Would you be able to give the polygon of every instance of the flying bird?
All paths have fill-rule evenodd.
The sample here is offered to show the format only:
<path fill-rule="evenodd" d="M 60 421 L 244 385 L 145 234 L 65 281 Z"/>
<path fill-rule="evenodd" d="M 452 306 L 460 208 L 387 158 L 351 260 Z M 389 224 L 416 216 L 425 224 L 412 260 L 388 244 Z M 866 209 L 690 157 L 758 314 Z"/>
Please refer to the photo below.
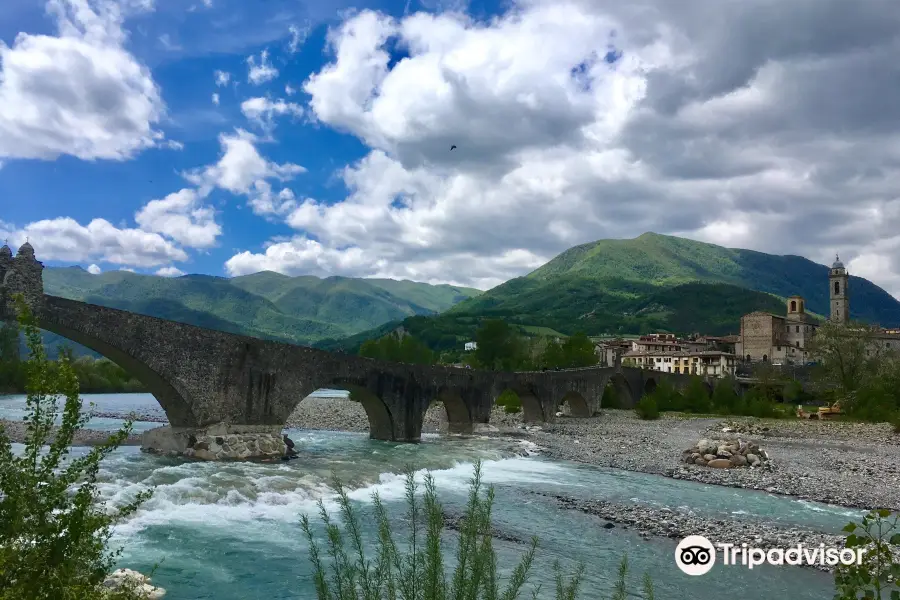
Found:
<path fill-rule="evenodd" d="M 456 145 L 452 145 L 450 149 L 450 151 L 451 151 L 457 148 L 457 146 Z"/>

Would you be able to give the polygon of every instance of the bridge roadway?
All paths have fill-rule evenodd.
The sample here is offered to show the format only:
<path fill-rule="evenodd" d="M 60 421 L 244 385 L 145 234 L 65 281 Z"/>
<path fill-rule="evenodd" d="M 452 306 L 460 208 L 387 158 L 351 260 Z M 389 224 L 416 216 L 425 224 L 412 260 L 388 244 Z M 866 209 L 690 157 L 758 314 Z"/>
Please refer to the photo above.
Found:
<path fill-rule="evenodd" d="M 202 430 L 216 425 L 230 433 L 280 432 L 296 405 L 317 388 L 348 389 L 364 408 L 370 422 L 370 437 L 383 440 L 419 442 L 425 411 L 434 399 L 445 405 L 451 433 L 469 433 L 476 423 L 487 423 L 495 400 L 505 389 L 512 389 L 521 399 L 526 422 L 552 422 L 559 407 L 568 401 L 573 417 L 588 417 L 599 412 L 601 398 L 608 383 L 613 383 L 624 405 L 631 406 L 663 378 L 682 388 L 690 377 L 618 366 L 535 372 L 497 372 L 453 367 L 397 364 L 229 333 L 43 294 L 42 267 L 27 243 L 14 258 L 0 249 L 0 302 L 5 320 L 14 318 L 13 294 L 22 293 L 36 315 L 41 328 L 75 341 L 113 360 L 139 379 L 165 410 L 172 428 Z"/>

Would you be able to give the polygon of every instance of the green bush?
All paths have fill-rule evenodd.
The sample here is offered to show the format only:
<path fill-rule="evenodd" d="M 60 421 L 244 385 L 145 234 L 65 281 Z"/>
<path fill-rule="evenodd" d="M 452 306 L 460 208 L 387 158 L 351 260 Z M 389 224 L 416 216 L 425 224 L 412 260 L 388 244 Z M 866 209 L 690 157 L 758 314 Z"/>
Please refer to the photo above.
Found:
<path fill-rule="evenodd" d="M 406 550 L 402 551 L 396 541 L 386 509 L 376 491 L 372 494 L 375 520 L 378 531 L 377 549 L 374 558 L 367 558 L 359 519 L 341 482 L 335 481 L 343 529 L 333 521 L 320 499 L 319 512 L 325 524 L 325 549 L 330 567 L 327 571 L 323 552 L 313 532 L 309 516 L 302 515 L 301 525 L 309 544 L 309 555 L 314 571 L 313 579 L 318 600 L 381 600 L 385 599 L 472 600 L 516 600 L 527 586 L 536 598 L 537 587 L 529 584 L 531 569 L 538 546 L 538 538 L 533 538 L 505 585 L 501 587 L 497 556 L 493 546 L 492 508 L 495 493 L 491 487 L 482 495 L 481 464 L 476 463 L 465 510 L 460 522 L 454 570 L 450 574 L 444 560 L 444 512 L 439 502 L 433 477 L 429 473 L 425 476 L 423 497 L 418 498 L 413 468 L 406 469 L 406 522 L 409 528 Z M 585 565 L 579 565 L 571 579 L 566 580 L 557 561 L 554 582 L 556 600 L 576 600 Z M 620 565 L 613 600 L 624 600 L 629 595 L 626 587 L 627 555 Z M 650 600 L 654 597 L 652 582 L 645 573 L 644 597 Z"/>
<path fill-rule="evenodd" d="M 653 396 L 656 403 L 660 411 L 682 411 L 685 407 L 685 403 L 684 398 L 680 392 L 666 380 L 662 379 L 650 395 Z"/>
<path fill-rule="evenodd" d="M 683 406 L 685 411 L 695 413 L 709 413 L 712 409 L 712 403 L 708 389 L 700 377 L 692 377 L 683 395 Z"/>
<path fill-rule="evenodd" d="M 143 492 L 113 515 L 94 502 L 98 496 L 97 477 L 101 461 L 124 441 L 130 433 L 131 422 L 81 458 L 71 459 L 68 455 L 75 433 L 86 425 L 89 415 L 82 412 L 78 378 L 68 357 L 63 355 L 54 367 L 47 358 L 40 331 L 20 295 L 17 300 L 20 322 L 24 330 L 31 357 L 25 362 L 27 398 L 27 435 L 22 455 L 13 454 L 10 440 L 0 425 L 0 600 L 98 600 L 112 597 L 102 583 L 113 567 L 119 553 L 106 549 L 111 527 L 120 519 L 134 512 L 150 493 Z M 64 397 L 61 424 L 54 433 L 58 399 Z M 123 590 L 115 594 L 115 598 L 135 598 L 134 590 Z"/>
<path fill-rule="evenodd" d="M 722 379 L 716 383 L 713 393 L 712 400 L 713 410 L 719 414 L 733 414 L 739 399 L 738 395 L 734 392 L 734 385 L 732 379 Z"/>
<path fill-rule="evenodd" d="M 521 401 L 518 395 L 510 389 L 508 389 L 502 392 L 495 402 L 497 406 L 503 407 L 505 412 L 508 414 L 514 414 L 521 411 Z"/>
<path fill-rule="evenodd" d="M 653 394 L 649 395 L 646 395 L 639 400 L 634 409 L 639 418 L 645 420 L 654 420 L 659 418 L 660 413 L 657 402 Z"/>
<path fill-rule="evenodd" d="M 601 400 L 601 408 L 616 409 L 621 408 L 621 404 L 619 399 L 619 395 L 616 390 L 614 384 L 608 384 L 604 390 Z"/>
<path fill-rule="evenodd" d="M 894 600 L 900 596 L 900 565 L 895 558 L 900 552 L 900 527 L 898 527 L 898 516 L 885 508 L 867 513 L 860 523 L 850 523 L 842 529 L 846 534 L 845 547 L 851 549 L 864 549 L 863 558 L 860 565 L 837 565 L 834 576 L 837 593 L 834 600 L 855 600 L 859 598 L 869 598 L 881 600 Z"/>

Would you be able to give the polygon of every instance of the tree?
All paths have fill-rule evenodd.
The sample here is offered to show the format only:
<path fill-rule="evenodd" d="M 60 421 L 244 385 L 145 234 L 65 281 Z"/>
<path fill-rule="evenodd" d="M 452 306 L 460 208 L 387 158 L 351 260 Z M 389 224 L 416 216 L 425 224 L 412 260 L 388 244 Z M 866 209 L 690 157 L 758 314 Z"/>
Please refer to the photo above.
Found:
<path fill-rule="evenodd" d="M 517 364 L 519 357 L 519 340 L 512 328 L 504 321 L 497 319 L 485 321 L 476 333 L 476 341 L 475 360 L 481 367 L 492 370 L 512 370 Z"/>
<path fill-rule="evenodd" d="M 586 367 L 596 365 L 598 361 L 593 342 L 588 338 L 586 334 L 579 332 L 565 340 L 562 345 L 562 352 L 564 359 L 564 367 L 571 368 Z"/>
<path fill-rule="evenodd" d="M 116 522 L 134 512 L 149 496 L 149 492 L 139 493 L 133 501 L 111 515 L 94 501 L 99 495 L 97 477 L 102 460 L 124 441 L 131 432 L 131 422 L 85 456 L 73 459 L 68 456 L 75 433 L 85 425 L 91 415 L 82 412 L 78 381 L 69 361 L 64 355 L 52 370 L 34 319 L 20 294 L 17 299 L 20 323 L 24 331 L 30 353 L 27 363 L 27 433 L 24 452 L 18 455 L 13 452 L 9 438 L 0 425 L 0 600 L 97 600 L 109 597 L 102 585 L 120 553 L 107 548 L 111 528 Z M 58 413 L 57 399 L 61 396 L 65 399 L 61 424 L 56 432 L 52 430 Z M 124 591 L 117 596 L 137 597 Z"/>
<path fill-rule="evenodd" d="M 835 390 L 843 401 L 850 400 L 852 395 L 866 379 L 878 370 L 878 364 L 883 355 L 884 350 L 875 337 L 876 329 L 866 324 L 855 322 L 844 324 L 829 321 L 822 324 L 817 330 L 809 345 L 810 354 L 818 363 L 815 375 L 816 381 L 821 388 Z"/>
<path fill-rule="evenodd" d="M 713 390 L 712 402 L 714 410 L 723 414 L 732 414 L 738 404 L 739 399 L 734 389 L 734 381 L 729 378 L 718 380 Z"/>
<path fill-rule="evenodd" d="M 684 407 L 686 411 L 697 413 L 708 413 L 711 409 L 711 400 L 709 392 L 706 386 L 700 377 L 692 376 L 684 392 Z"/>

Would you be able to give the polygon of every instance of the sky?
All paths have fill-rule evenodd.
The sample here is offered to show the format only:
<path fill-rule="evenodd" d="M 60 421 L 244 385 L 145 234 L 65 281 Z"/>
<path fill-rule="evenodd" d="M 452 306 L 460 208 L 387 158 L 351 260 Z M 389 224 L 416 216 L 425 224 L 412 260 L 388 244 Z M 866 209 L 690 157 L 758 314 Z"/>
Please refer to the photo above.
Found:
<path fill-rule="evenodd" d="M 294 275 L 383 277 L 488 288 L 532 270 L 571 246 L 606 238 L 631 238 L 649 231 L 777 254 L 798 254 L 828 265 L 838 252 L 852 274 L 866 277 L 900 298 L 900 14 L 893 0 L 470 0 L 48 0 L 0 1 L 0 234 L 14 249 L 28 238 L 45 265 L 80 265 L 94 273 L 120 269 L 170 276 L 192 273 L 233 276 L 268 270 Z"/>

